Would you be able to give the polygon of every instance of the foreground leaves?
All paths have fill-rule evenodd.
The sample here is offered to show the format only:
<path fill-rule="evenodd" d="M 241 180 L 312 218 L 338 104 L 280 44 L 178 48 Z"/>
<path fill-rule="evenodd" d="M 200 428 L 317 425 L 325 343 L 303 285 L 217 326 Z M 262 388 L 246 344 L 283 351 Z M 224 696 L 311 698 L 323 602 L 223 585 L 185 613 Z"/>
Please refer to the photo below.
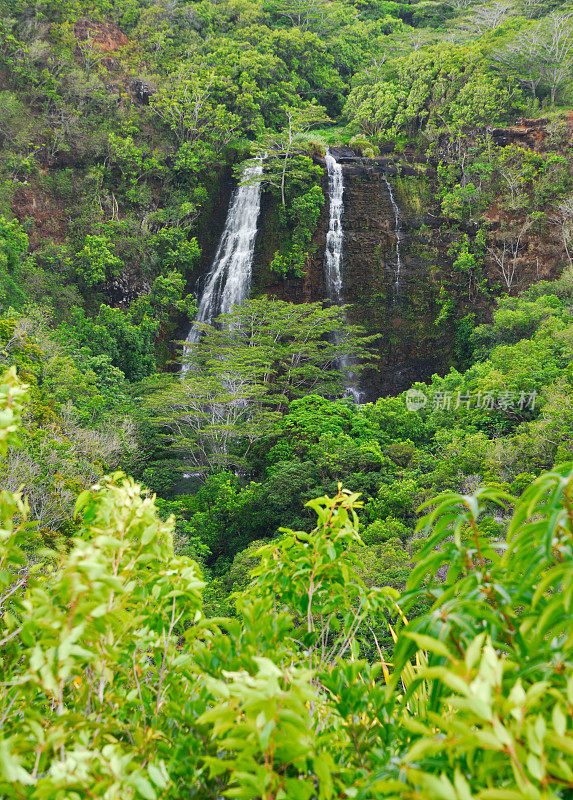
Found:
<path fill-rule="evenodd" d="M 44 553 L 37 549 L 24 497 L 4 492 L 0 498 L 0 618 L 0 795 L 18 798 L 238 798 L 262 800 L 390 797 L 423 800 L 552 800 L 569 797 L 573 788 L 573 621 L 573 465 L 564 466 L 537 478 L 518 501 L 503 541 L 490 541 L 487 520 L 492 512 L 507 514 L 513 498 L 491 487 L 466 497 L 449 492 L 437 498 L 417 529 L 424 541 L 406 593 L 401 599 L 392 588 L 368 588 L 357 575 L 361 542 L 357 530 L 358 496 L 345 491 L 310 502 L 318 521 L 313 533 L 289 531 L 263 548 L 249 588 L 237 600 L 237 617 L 206 620 L 201 609 L 202 578 L 196 563 L 173 555 L 173 520 L 160 521 L 153 498 L 119 472 L 77 498 L 81 533 L 66 553 Z M 1 440 L 13 448 L 25 393 L 12 372 L 2 379 L 3 403 L 13 411 L 0 416 Z M 410 607 L 426 603 L 427 612 L 407 620 Z"/>

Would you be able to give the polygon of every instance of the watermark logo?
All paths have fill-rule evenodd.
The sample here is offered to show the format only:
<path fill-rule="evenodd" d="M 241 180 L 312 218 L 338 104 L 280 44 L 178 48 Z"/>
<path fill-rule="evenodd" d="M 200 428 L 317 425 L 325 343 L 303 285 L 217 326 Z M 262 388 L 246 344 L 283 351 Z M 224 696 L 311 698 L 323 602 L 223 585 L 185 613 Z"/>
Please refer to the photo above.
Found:
<path fill-rule="evenodd" d="M 438 390 L 428 394 L 418 389 L 411 389 L 406 392 L 406 408 L 410 411 L 418 412 L 427 406 L 433 411 L 438 410 L 455 411 L 461 408 L 488 411 L 499 409 L 505 412 L 512 412 L 528 410 L 535 410 L 537 395 L 536 391 L 531 392 L 502 390 L 498 391 L 456 392 Z"/>
<path fill-rule="evenodd" d="M 426 394 L 420 390 L 416 389 L 411 389 L 406 392 L 406 404 L 407 410 L 416 412 L 427 406 L 428 398 Z"/>

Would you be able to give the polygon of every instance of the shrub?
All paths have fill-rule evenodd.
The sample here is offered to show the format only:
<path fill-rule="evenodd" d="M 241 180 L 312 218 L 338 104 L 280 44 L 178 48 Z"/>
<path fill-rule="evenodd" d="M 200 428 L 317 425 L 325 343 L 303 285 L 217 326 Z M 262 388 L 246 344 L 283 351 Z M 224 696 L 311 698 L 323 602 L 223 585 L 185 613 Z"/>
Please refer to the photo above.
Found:
<path fill-rule="evenodd" d="M 396 537 L 368 555 L 368 583 L 359 577 L 361 540 L 357 532 L 358 495 L 343 491 L 308 503 L 318 520 L 311 534 L 290 530 L 260 549 L 250 585 L 237 597 L 237 618 L 205 619 L 201 606 L 202 580 L 196 563 L 173 554 L 173 520 L 160 521 L 154 499 L 121 473 L 108 477 L 77 499 L 81 533 L 67 552 L 44 554 L 35 550 L 27 503 L 20 493 L 0 495 L 1 688 L 0 793 L 14 798 L 173 798 L 222 796 L 264 800 L 348 797 L 423 800 L 563 799 L 570 796 L 573 780 L 570 757 L 573 752 L 573 641 L 570 605 L 573 594 L 573 464 L 569 464 L 535 479 L 517 502 L 504 542 L 494 540 L 493 510 L 505 511 L 515 500 L 498 487 L 477 490 L 471 497 L 447 492 L 430 501 L 416 531 L 422 540 L 419 562 L 411 572 L 406 593 L 370 585 L 374 566 L 399 576 L 406 558 Z M 15 446 L 26 394 L 13 369 L 0 380 L 0 450 Z M 428 603 L 429 610 L 407 621 L 404 611 Z"/>

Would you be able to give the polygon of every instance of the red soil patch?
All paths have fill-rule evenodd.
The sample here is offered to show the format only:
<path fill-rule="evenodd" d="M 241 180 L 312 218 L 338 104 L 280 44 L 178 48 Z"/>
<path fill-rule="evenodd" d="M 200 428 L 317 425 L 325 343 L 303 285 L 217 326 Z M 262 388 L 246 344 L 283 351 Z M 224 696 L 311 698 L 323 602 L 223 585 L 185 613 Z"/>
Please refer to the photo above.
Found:
<path fill-rule="evenodd" d="M 27 218 L 32 218 L 34 222 L 34 227 L 30 234 L 30 243 L 32 250 L 51 239 L 59 243 L 66 241 L 67 225 L 63 207 L 41 190 L 34 186 L 26 186 L 18 189 L 13 197 L 12 208 L 18 220 L 22 222 Z"/>
<path fill-rule="evenodd" d="M 74 26 L 74 33 L 79 42 L 88 42 L 97 49 L 102 52 L 114 52 L 127 45 L 129 41 L 125 34 L 113 23 L 95 22 L 81 18 Z"/>

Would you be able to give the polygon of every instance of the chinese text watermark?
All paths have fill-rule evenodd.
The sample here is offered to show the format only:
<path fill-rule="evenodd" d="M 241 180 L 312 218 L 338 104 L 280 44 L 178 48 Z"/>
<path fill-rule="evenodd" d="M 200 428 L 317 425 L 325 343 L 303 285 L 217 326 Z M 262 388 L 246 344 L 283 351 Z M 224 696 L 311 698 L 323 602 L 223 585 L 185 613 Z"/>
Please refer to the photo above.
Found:
<path fill-rule="evenodd" d="M 431 393 L 427 393 L 419 389 L 411 389 L 406 392 L 406 408 L 411 411 L 418 411 L 427 407 L 432 410 L 457 410 L 461 408 L 466 409 L 490 410 L 499 409 L 505 411 L 516 410 L 520 411 L 529 410 L 534 410 L 537 398 L 537 392 L 513 391 L 509 390 L 468 392 L 439 390 Z"/>

